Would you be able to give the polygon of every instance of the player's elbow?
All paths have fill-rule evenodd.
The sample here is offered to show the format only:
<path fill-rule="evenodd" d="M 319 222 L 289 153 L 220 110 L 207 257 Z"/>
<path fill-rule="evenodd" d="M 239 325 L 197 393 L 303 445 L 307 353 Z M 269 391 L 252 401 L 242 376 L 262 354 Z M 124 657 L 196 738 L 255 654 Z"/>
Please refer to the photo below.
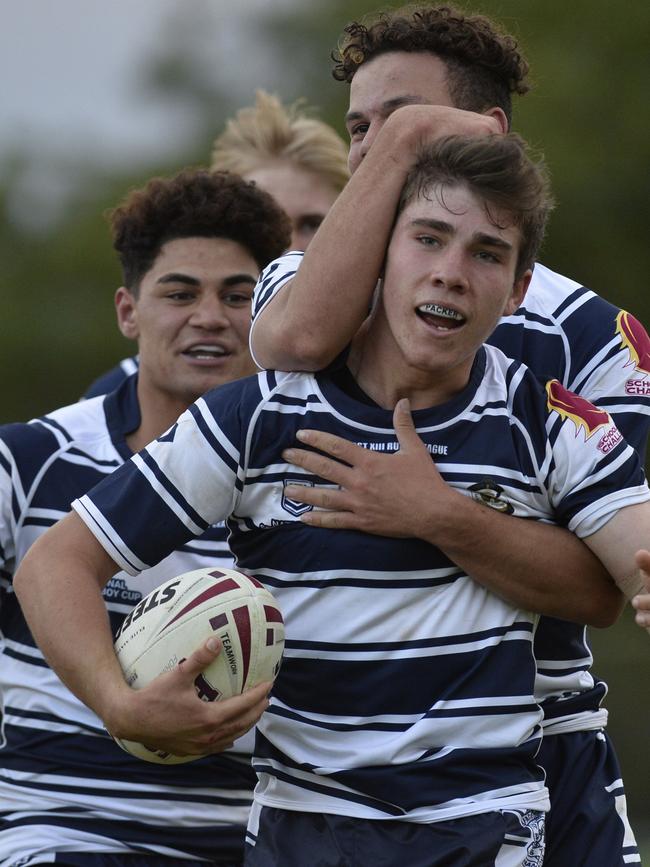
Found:
<path fill-rule="evenodd" d="M 624 609 L 626 600 L 624 595 L 612 584 L 612 588 L 599 596 L 590 607 L 589 614 L 589 618 L 585 621 L 586 625 L 596 628 L 607 628 L 615 624 Z"/>
<path fill-rule="evenodd" d="M 318 335 L 302 329 L 293 329 L 289 327 L 267 330 L 264 334 L 259 326 L 252 341 L 252 347 L 255 358 L 263 368 L 290 371 L 298 371 L 315 372 L 328 366 L 336 358 L 336 353 L 319 341 Z"/>

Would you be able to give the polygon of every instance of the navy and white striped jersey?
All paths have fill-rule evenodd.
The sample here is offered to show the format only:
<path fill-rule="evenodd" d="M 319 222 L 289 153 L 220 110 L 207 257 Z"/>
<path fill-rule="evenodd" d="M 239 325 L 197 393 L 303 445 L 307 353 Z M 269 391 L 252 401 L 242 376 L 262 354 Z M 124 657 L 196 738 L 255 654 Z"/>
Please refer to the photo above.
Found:
<path fill-rule="evenodd" d="M 238 568 L 256 577 L 275 594 L 286 620 L 286 652 L 270 705 L 259 724 L 253 764 L 260 778 L 255 799 L 263 805 L 371 818 L 426 822 L 506 808 L 547 809 L 547 795 L 536 759 L 543 713 L 533 697 L 536 669 L 532 645 L 537 616 L 509 605 L 479 585 L 434 547 L 416 539 L 392 539 L 351 531 L 309 527 L 298 519 L 309 507 L 285 496 L 285 483 L 330 484 L 283 461 L 282 454 L 302 427 L 325 430 L 375 450 L 394 452 L 398 447 L 391 412 L 358 399 L 342 386 L 338 371 L 313 374 L 270 372 L 223 386 L 199 399 L 168 432 L 72 506 L 123 570 L 135 574 L 225 517 Z M 622 506 L 650 499 L 635 452 L 624 441 L 606 413 L 576 402 L 574 417 L 546 407 L 575 399 L 556 382 L 547 393 L 527 369 L 490 346 L 479 350 L 468 386 L 448 404 L 414 412 L 414 423 L 446 480 L 460 491 L 524 518 L 559 521 L 581 536 L 595 532 Z M 597 416 L 587 437 L 574 420 L 592 410 Z"/>
<path fill-rule="evenodd" d="M 513 315 L 502 319 L 489 341 L 510 357 L 524 362 L 543 384 L 555 378 L 567 388 L 609 412 L 628 442 L 644 461 L 650 425 L 650 339 L 642 325 L 630 314 L 617 308 L 580 284 L 537 263 L 524 303 Z M 539 671 L 539 696 L 544 702 L 545 734 L 599 728 L 607 723 L 607 712 L 601 705 L 607 690 L 606 684 L 591 673 L 593 661 L 586 628 L 566 621 L 542 617 L 534 639 Z M 294 276 L 303 254 L 293 252 L 271 263 L 262 273 L 255 290 L 253 305 L 253 322 L 267 303 Z"/>
<path fill-rule="evenodd" d="M 154 853 L 182 858 L 227 858 L 229 863 L 242 857 L 244 836 L 255 780 L 250 761 L 253 738 L 230 754 L 171 767 L 149 764 L 125 754 L 109 737 L 100 720 L 68 691 L 47 665 L 28 630 L 12 587 L 12 576 L 31 544 L 70 509 L 71 502 L 132 456 L 124 437 L 141 424 L 134 376 L 108 397 L 83 401 L 26 424 L 5 425 L 0 431 L 0 692 L 2 699 L 2 740 L 0 750 L 0 866 L 46 860 L 54 852 Z M 161 582 L 180 573 L 212 564 L 233 566 L 223 526 L 212 528 L 168 556 L 160 565 L 134 578 L 123 572 L 113 577 L 103 593 L 114 630 L 137 602 Z"/>

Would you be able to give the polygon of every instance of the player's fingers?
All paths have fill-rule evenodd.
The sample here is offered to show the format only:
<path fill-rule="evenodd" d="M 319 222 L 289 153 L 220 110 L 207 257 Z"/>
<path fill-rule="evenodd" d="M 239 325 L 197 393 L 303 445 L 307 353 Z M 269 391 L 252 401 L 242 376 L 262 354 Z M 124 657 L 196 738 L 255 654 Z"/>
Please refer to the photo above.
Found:
<path fill-rule="evenodd" d="M 637 610 L 635 614 L 635 621 L 639 626 L 647 628 L 650 627 L 650 611 L 646 610 Z"/>
<path fill-rule="evenodd" d="M 300 516 L 300 521 L 310 526 L 323 528 L 338 529 L 361 529 L 359 518 L 353 512 L 345 511 L 309 511 Z"/>
<path fill-rule="evenodd" d="M 649 591 L 650 591 L 650 586 L 647 585 L 650 580 L 650 550 L 642 549 L 636 552 L 635 558 L 636 564 L 642 571 Z"/>
<path fill-rule="evenodd" d="M 283 459 L 288 463 L 306 470 L 336 484 L 345 486 L 345 482 L 349 479 L 350 468 L 344 464 L 322 455 L 304 449 L 294 448 L 287 448 L 282 453 Z"/>
<path fill-rule="evenodd" d="M 254 716 L 257 712 L 261 713 L 268 705 L 268 695 L 272 686 L 272 682 L 263 682 L 241 694 L 218 702 L 213 705 L 221 722 L 225 723 L 243 716 Z"/>
<path fill-rule="evenodd" d="M 424 445 L 417 432 L 414 425 L 410 409 L 410 401 L 406 398 L 401 398 L 395 406 L 393 416 L 393 422 L 394 426 L 400 446 L 400 450 L 406 452 L 415 448 L 423 448 Z"/>
<path fill-rule="evenodd" d="M 298 430 L 296 436 L 298 440 L 332 456 L 336 461 L 341 461 L 351 466 L 356 464 L 368 455 L 368 451 L 362 447 L 344 438 L 321 431 L 309 429 Z"/>
<path fill-rule="evenodd" d="M 196 650 L 187 658 L 180 661 L 177 667 L 182 673 L 192 679 L 205 670 L 211 664 L 221 651 L 222 647 L 220 640 L 213 636 L 206 641 L 203 645 Z"/>
<path fill-rule="evenodd" d="M 285 495 L 291 499 L 304 504 L 316 506 L 323 509 L 346 510 L 348 503 L 348 497 L 345 492 L 336 488 L 320 487 L 311 487 L 299 485 L 292 485 L 288 484 L 285 489 Z"/>

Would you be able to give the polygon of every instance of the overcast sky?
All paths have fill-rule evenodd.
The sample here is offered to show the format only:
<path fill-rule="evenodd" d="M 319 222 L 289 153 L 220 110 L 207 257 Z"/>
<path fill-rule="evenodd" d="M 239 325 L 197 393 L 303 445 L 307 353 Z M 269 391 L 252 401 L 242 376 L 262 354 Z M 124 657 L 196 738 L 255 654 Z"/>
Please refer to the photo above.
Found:
<path fill-rule="evenodd" d="M 227 25 L 220 33 L 220 51 L 236 52 L 252 13 L 273 3 L 273 8 L 290 6 L 301 0 L 100 0 L 0 0 L 0 159 L 18 143 L 30 153 L 68 148 L 91 148 L 109 161 L 136 158 L 170 144 L 169 112 L 162 107 L 148 105 L 137 88 L 137 72 L 143 56 L 154 53 L 164 23 L 176 8 L 209 5 Z M 257 74 L 250 64 L 239 64 L 232 85 L 250 89 L 250 76 Z"/>

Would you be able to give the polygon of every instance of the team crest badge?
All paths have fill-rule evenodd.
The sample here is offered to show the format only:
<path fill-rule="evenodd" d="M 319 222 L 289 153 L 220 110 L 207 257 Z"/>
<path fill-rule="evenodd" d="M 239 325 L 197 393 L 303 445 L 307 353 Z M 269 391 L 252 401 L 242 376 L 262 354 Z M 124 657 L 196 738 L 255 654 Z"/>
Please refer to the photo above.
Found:
<path fill-rule="evenodd" d="M 556 411 L 562 419 L 570 419 L 576 427 L 576 437 L 580 429 L 584 429 L 585 441 L 602 428 L 609 425 L 611 421 L 609 414 L 583 398 L 565 388 L 558 380 L 551 380 L 546 384 L 547 400 L 547 407 L 549 412 Z"/>
<path fill-rule="evenodd" d="M 281 503 L 283 509 L 292 515 L 297 517 L 309 511 L 313 510 L 313 506 L 288 497 L 285 492 L 287 485 L 310 487 L 314 487 L 314 482 L 303 479 L 283 479 L 283 493 Z"/>

